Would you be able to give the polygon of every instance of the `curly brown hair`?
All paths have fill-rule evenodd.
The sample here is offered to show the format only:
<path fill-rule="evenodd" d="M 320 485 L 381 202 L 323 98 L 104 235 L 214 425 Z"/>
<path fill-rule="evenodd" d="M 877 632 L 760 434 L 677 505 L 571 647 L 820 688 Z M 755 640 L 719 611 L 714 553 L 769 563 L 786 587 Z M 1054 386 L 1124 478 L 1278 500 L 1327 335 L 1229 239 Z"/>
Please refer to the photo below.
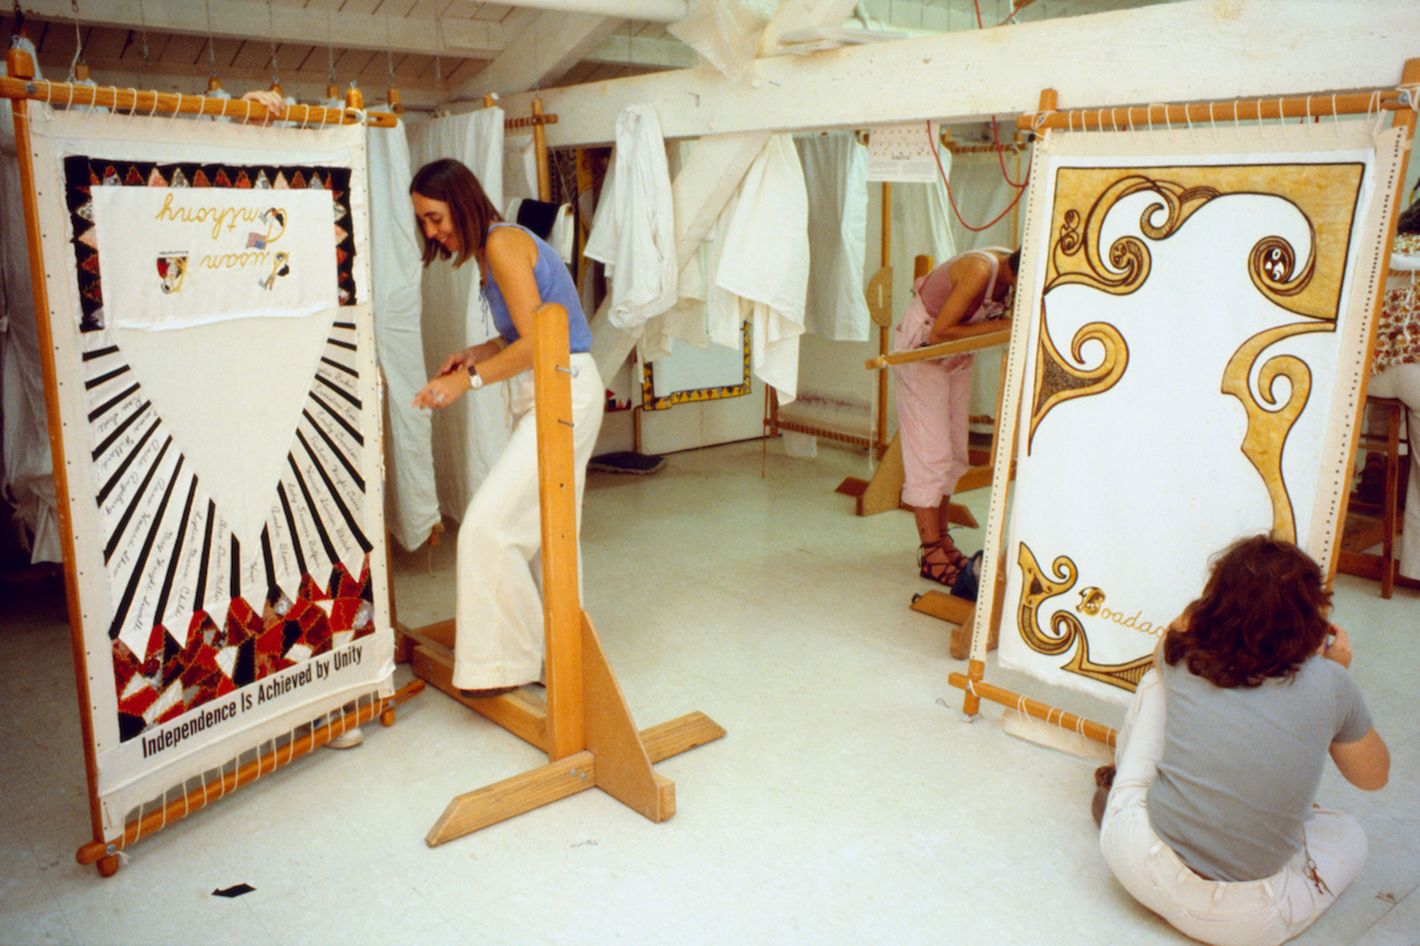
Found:
<path fill-rule="evenodd" d="M 1295 544 L 1262 535 L 1237 541 L 1218 555 L 1202 594 L 1185 612 L 1184 626 L 1171 628 L 1163 642 L 1164 661 L 1171 666 L 1185 660 L 1188 670 L 1222 688 L 1255 687 L 1268 678 L 1290 678 L 1307 658 L 1319 651 L 1330 627 L 1326 616 L 1332 593 L 1324 587 L 1320 567 Z"/>

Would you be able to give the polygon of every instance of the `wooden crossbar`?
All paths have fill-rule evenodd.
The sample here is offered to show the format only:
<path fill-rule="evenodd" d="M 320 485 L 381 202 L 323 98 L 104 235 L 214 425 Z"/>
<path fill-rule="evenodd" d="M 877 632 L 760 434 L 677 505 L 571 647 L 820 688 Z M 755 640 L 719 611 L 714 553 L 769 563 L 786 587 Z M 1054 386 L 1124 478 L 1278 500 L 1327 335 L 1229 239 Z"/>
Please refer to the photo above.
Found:
<path fill-rule="evenodd" d="M 1027 130 L 1061 129 L 1087 131 L 1114 130 L 1142 130 L 1157 126 L 1304 118 L 1316 118 L 1373 113 L 1383 111 L 1413 110 L 1415 97 L 1420 90 L 1411 80 L 1402 80 L 1406 84 L 1394 89 L 1324 95 L 1258 98 L 1243 100 L 1150 105 L 1057 111 L 1049 108 L 1021 114 L 1017 119 L 1017 127 Z M 1053 95 L 1055 90 L 1046 89 L 1044 94 Z"/>
<path fill-rule="evenodd" d="M 396 707 L 421 692 L 425 686 L 424 680 L 414 680 L 389 697 L 373 700 L 355 711 L 314 727 L 306 734 L 291 739 L 289 743 L 236 768 L 230 773 L 223 771 L 218 779 L 187 792 L 180 798 L 166 803 L 160 809 L 127 824 L 122 835 L 114 839 L 92 841 L 81 846 L 76 853 L 78 864 L 97 864 L 101 876 L 111 876 L 119 867 L 118 851 L 202 809 L 212 802 L 288 765 L 350 730 L 362 726 L 378 716 L 384 726 L 394 725 Z"/>
<path fill-rule="evenodd" d="M 203 95 L 91 86 L 78 83 L 54 82 L 26 77 L 0 78 L 0 97 L 16 100 L 24 99 L 71 107 L 89 106 L 109 109 L 118 113 L 144 116 L 185 114 L 227 118 L 261 124 L 272 118 L 265 106 L 252 100 L 219 98 Z M 361 113 L 356 109 L 295 104 L 287 106 L 281 120 L 304 126 L 340 125 L 361 122 L 378 127 L 395 127 L 399 118 L 393 114 L 384 112 Z"/>

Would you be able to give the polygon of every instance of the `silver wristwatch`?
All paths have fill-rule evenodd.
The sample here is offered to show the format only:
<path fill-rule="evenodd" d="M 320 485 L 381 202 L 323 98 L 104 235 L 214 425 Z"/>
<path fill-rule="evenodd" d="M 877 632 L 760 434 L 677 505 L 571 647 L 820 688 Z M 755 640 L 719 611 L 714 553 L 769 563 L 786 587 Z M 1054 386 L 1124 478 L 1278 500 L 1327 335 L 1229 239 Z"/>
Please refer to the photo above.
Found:
<path fill-rule="evenodd" d="M 480 389 L 484 386 L 484 381 L 477 371 L 476 364 L 471 364 L 467 367 L 470 383 L 470 389 L 476 391 Z"/>

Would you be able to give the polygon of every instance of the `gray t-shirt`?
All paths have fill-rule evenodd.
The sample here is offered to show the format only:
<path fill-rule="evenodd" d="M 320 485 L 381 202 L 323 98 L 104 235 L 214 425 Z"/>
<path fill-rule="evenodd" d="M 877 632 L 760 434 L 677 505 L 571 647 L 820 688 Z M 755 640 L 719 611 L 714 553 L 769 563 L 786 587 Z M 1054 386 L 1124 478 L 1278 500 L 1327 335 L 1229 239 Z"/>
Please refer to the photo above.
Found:
<path fill-rule="evenodd" d="M 1217 881 L 1246 881 L 1267 878 L 1280 870 L 1303 846 L 1303 825 L 1309 817 L 1332 741 L 1352 742 L 1364 737 L 1373 725 L 1362 696 L 1345 668 L 1318 655 L 1305 661 L 1291 681 L 1272 678 L 1253 688 L 1220 688 L 1188 671 L 1185 661 L 1161 667 L 1167 695 L 1165 747 L 1146 801 L 1153 830 L 1194 870 Z"/>

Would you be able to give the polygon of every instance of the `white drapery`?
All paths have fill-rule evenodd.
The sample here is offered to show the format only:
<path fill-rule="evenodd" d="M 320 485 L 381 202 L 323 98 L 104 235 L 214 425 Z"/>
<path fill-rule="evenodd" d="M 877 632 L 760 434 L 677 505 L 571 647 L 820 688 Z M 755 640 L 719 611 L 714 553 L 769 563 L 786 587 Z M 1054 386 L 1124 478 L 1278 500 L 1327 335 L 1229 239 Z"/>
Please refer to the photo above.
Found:
<path fill-rule="evenodd" d="M 5 498 L 14 505 L 22 542 L 27 542 L 32 562 L 60 562 L 63 555 L 59 536 L 52 462 L 48 440 L 43 380 L 40 366 L 34 299 L 30 285 L 27 240 L 20 196 L 20 182 L 9 99 L 0 104 L 0 215 L 4 215 L 0 236 L 0 345 L 0 463 Z M 37 62 L 34 46 L 27 38 L 18 43 Z M 39 102 L 27 105 L 31 112 L 47 108 Z M 0 74 L 7 74 L 6 64 L 0 62 Z M 42 77 L 37 64 L 35 76 Z"/>
<path fill-rule="evenodd" d="M 810 271 L 805 308 L 805 330 L 831 340 L 866 341 L 869 337 L 870 318 L 864 294 L 868 197 L 866 150 L 849 132 L 796 138 L 795 142 L 802 165 L 809 202 Z"/>
<path fill-rule="evenodd" d="M 433 413 L 433 451 L 439 503 L 444 514 L 456 519 L 461 518 L 475 490 L 508 441 L 509 425 L 502 386 L 493 386 L 464 397 L 455 406 Z M 496 333 L 479 291 L 478 263 L 473 259 L 456 269 L 446 262 L 437 262 L 425 268 L 422 282 L 424 355 L 427 376 L 435 372 L 448 354 L 490 338 Z M 458 159 L 472 170 L 495 207 L 504 207 L 504 111 L 498 107 L 465 114 L 437 117 L 409 129 L 411 160 L 416 168 L 439 158 Z"/>
<path fill-rule="evenodd" d="M 402 122 L 395 128 L 369 127 L 367 135 L 371 212 L 372 289 L 377 353 L 385 379 L 389 424 L 386 445 L 387 467 L 387 527 L 403 548 L 412 550 L 423 543 L 440 520 L 432 448 L 432 419 L 428 412 L 413 408 L 411 400 L 427 379 L 421 320 L 422 241 L 417 232 L 408 190 L 412 174 L 406 128 Z"/>

